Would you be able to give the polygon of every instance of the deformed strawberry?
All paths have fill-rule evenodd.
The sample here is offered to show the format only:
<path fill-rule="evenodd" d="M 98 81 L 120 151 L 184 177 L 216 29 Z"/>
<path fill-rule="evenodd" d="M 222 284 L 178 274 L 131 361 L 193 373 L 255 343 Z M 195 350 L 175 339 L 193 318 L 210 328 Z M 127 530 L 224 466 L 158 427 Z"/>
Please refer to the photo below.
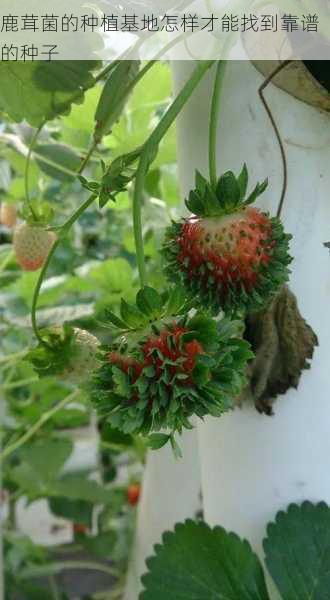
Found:
<path fill-rule="evenodd" d="M 24 271 L 36 271 L 42 267 L 52 246 L 56 239 L 56 234 L 38 225 L 32 225 L 28 223 L 22 223 L 14 229 L 13 244 L 17 262 Z"/>
<path fill-rule="evenodd" d="M 196 189 L 190 192 L 186 205 L 193 214 L 188 218 L 174 224 L 167 230 L 163 251 L 166 261 L 166 272 L 171 280 L 183 283 L 188 293 L 199 301 L 201 306 L 211 308 L 217 313 L 222 309 L 228 312 L 243 310 L 249 312 L 261 309 L 288 278 L 288 265 L 291 259 L 288 253 L 288 243 L 291 236 L 284 233 L 282 225 L 278 218 L 272 218 L 266 213 L 249 205 L 267 188 L 267 181 L 257 185 L 249 197 L 245 199 L 248 177 L 246 165 L 237 179 L 230 170 L 220 178 L 215 190 L 198 172 L 196 178 Z"/>
<path fill-rule="evenodd" d="M 183 312 L 178 303 L 173 301 L 173 297 L 178 295 L 178 287 L 164 304 L 155 290 L 146 287 L 138 293 L 136 305 L 122 304 L 121 319 L 108 312 L 109 320 L 121 330 L 122 336 L 109 348 L 105 348 L 101 367 L 97 371 L 93 379 L 91 394 L 99 414 L 115 428 L 130 434 L 146 434 L 164 429 L 181 432 L 183 428 L 191 428 L 190 419 L 194 414 L 201 418 L 208 414 L 219 416 L 234 406 L 234 399 L 240 392 L 245 380 L 246 362 L 253 356 L 248 345 L 240 336 L 241 323 L 231 322 L 226 319 L 217 321 L 201 311 L 194 314 Z M 125 314 L 129 322 L 124 321 Z"/>

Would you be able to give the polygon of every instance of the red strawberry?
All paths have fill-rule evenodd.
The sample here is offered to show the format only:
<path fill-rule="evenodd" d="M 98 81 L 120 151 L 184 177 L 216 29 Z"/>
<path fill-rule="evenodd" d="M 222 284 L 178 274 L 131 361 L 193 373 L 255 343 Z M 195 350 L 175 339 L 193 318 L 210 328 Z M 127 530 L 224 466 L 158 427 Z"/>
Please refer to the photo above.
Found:
<path fill-rule="evenodd" d="M 127 497 L 128 501 L 131 506 L 135 506 L 138 502 L 140 497 L 141 487 L 140 489 L 140 484 L 132 484 L 128 486 L 127 491 Z"/>
<path fill-rule="evenodd" d="M 73 534 L 74 536 L 81 535 L 86 535 L 88 531 L 88 528 L 85 524 L 81 523 L 76 523 L 74 522 L 72 526 Z"/>
<path fill-rule="evenodd" d="M 52 246 L 56 239 L 55 233 L 46 230 L 39 226 L 31 225 L 27 223 L 23 223 L 15 228 L 13 239 L 13 242 L 16 259 L 21 268 L 26 271 L 35 271 L 42 267 Z"/>
<path fill-rule="evenodd" d="M 279 220 L 248 205 L 266 188 L 266 183 L 257 186 L 248 199 L 244 200 L 247 183 L 247 172 L 245 168 L 237 180 L 232 172 L 226 173 L 219 181 L 215 191 L 198 173 L 195 191 L 191 191 L 187 205 L 195 215 L 179 223 L 174 223 L 167 231 L 164 253 L 167 260 L 167 273 L 171 279 L 181 282 L 201 304 L 213 308 L 217 313 L 221 309 L 231 311 L 236 309 L 255 310 L 262 307 L 288 278 L 287 266 L 291 259 L 288 254 L 288 241 L 291 237 L 286 235 Z"/>
<path fill-rule="evenodd" d="M 0 207 L 0 223 L 8 228 L 11 228 L 15 226 L 17 218 L 17 214 L 16 207 L 14 204 L 6 203 L 8 202 L 3 202 Z"/>

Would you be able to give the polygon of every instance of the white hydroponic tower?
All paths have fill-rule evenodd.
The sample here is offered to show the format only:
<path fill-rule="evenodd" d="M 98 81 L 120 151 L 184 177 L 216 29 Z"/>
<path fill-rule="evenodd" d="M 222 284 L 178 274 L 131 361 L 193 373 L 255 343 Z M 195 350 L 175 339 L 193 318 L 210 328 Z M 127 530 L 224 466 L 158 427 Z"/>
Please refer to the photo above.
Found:
<path fill-rule="evenodd" d="M 194 515 L 202 500 L 205 520 L 211 525 L 219 524 L 248 539 L 257 552 L 262 556 L 262 542 L 267 522 L 273 519 L 276 512 L 291 503 L 305 500 L 330 502 L 330 255 L 323 243 L 330 240 L 330 204 L 329 193 L 330 137 L 329 114 L 303 102 L 271 84 L 265 91 L 284 141 L 288 160 L 288 189 L 282 216 L 286 231 L 292 232 L 291 253 L 294 257 L 290 286 L 297 296 L 301 313 L 313 328 L 320 340 L 310 370 L 303 373 L 298 390 L 291 390 L 276 401 L 274 417 L 262 416 L 248 403 L 221 418 L 207 418 L 184 436 L 183 445 L 184 458 L 177 462 L 167 448 L 149 454 L 138 518 L 137 536 L 130 567 L 125 600 L 137 600 L 140 587 L 139 579 L 145 568 L 145 558 L 152 553 L 153 544 L 159 542 L 163 531 L 173 527 L 175 522 Z M 218 136 L 218 174 L 230 169 L 237 173 L 245 161 L 248 167 L 251 185 L 269 176 L 269 187 L 258 205 L 276 213 L 282 182 L 282 173 L 278 144 L 256 91 L 264 78 L 248 61 L 229 62 L 225 77 Z M 211 72 L 197 89 L 179 118 L 178 127 L 178 159 L 182 198 L 193 185 L 195 168 L 207 175 L 208 120 L 213 77 Z M 194 65 L 190 62 L 175 62 L 173 67 L 176 90 L 184 84 Z"/>

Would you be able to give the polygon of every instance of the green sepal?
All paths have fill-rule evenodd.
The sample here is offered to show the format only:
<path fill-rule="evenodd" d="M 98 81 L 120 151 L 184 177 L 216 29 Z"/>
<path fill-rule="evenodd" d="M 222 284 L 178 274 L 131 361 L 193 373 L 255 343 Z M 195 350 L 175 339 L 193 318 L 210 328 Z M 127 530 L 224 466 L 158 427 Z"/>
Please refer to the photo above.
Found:
<path fill-rule="evenodd" d="M 70 325 L 64 324 L 62 328 L 45 329 L 41 330 L 41 335 L 45 343 L 39 343 L 36 348 L 30 350 L 26 356 L 26 360 L 32 363 L 34 369 L 39 376 L 51 376 L 63 372 L 67 366 L 68 362 L 72 360 L 73 345 L 72 344 L 74 330 Z"/>
<path fill-rule="evenodd" d="M 195 182 L 195 189 L 191 190 L 188 197 L 185 202 L 187 207 L 194 215 L 204 217 L 213 217 L 231 213 L 237 211 L 254 202 L 265 190 L 268 184 L 267 178 L 260 184 L 259 182 L 248 197 L 246 197 L 248 182 L 248 171 L 245 163 L 238 177 L 230 170 L 221 175 L 214 190 L 209 181 L 201 175 L 200 171 L 196 171 Z"/>
<path fill-rule="evenodd" d="M 135 304 L 128 303 L 122 298 L 120 308 L 120 317 L 115 314 L 109 309 L 105 309 L 102 320 L 99 324 L 105 327 L 113 327 L 123 332 L 130 330 L 138 331 L 143 330 L 152 323 L 155 327 L 157 321 L 163 318 L 181 314 L 189 308 L 184 288 L 180 286 L 176 286 L 172 288 L 165 294 L 161 295 L 156 290 L 149 286 L 146 286 L 137 292 Z"/>

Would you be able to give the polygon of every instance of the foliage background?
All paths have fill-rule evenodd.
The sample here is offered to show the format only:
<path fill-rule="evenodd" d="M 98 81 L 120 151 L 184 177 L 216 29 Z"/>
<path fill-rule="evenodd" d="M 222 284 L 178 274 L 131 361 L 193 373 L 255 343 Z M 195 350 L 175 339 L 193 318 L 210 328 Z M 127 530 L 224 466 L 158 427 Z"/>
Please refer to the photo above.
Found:
<path fill-rule="evenodd" d="M 0 225 L 0 263 L 1 393 L 6 398 L 2 423 L 2 446 L 11 450 L 3 463 L 3 484 L 9 504 L 5 541 L 8 599 L 19 589 L 28 600 L 43 594 L 34 582 L 36 576 L 46 576 L 52 595 L 55 576 L 59 572 L 48 549 L 38 547 L 17 532 L 16 505 L 21 498 L 30 503 L 45 497 L 51 511 L 76 523 L 83 523 L 90 531 L 78 541 L 86 553 L 118 562 L 117 582 L 125 568 L 134 521 L 134 511 L 127 501 L 126 487 L 139 479 L 145 450 L 133 437 L 120 435 L 107 427 L 99 427 L 99 464 L 89 472 L 63 473 L 63 468 L 73 452 L 72 429 L 96 426 L 86 394 L 52 377 L 38 381 L 31 367 L 24 359 L 24 354 L 33 341 L 30 317 L 31 302 L 38 273 L 22 272 L 16 263 L 12 248 L 12 230 Z M 2 81 L 0 100 L 2 115 L 0 130 L 0 201 L 14 205 L 20 214 L 26 192 L 26 157 L 35 129 L 45 118 L 49 119 L 40 134 L 31 161 L 28 180 L 29 193 L 33 203 L 46 203 L 54 212 L 54 224 L 62 224 L 88 196 L 75 174 L 92 141 L 97 106 L 104 81 L 95 82 L 90 71 L 76 69 L 74 76 L 60 69 L 50 81 L 43 65 L 19 65 L 9 69 L 2 63 L 0 70 Z M 96 203 L 81 216 L 57 251 L 50 265 L 38 302 L 38 318 L 40 325 L 71 323 L 93 332 L 103 341 L 109 340 L 110 332 L 101 326 L 104 309 L 116 310 L 122 295 L 128 301 L 133 299 L 138 288 L 131 211 L 131 190 L 118 194 L 116 203 L 110 202 L 101 210 Z M 120 119 L 98 147 L 84 171 L 85 177 L 98 181 L 102 175 L 100 159 L 107 163 L 142 144 L 167 108 L 171 98 L 171 79 L 168 65 L 159 61 L 135 88 Z M 158 251 L 163 229 L 174 213 L 178 203 L 175 134 L 173 127 L 161 144 L 158 155 L 146 180 L 144 194 L 144 240 L 150 284 L 158 289 L 165 286 Z M 27 443 L 15 451 L 15 443 L 28 433 Z M 67 395 L 72 393 L 72 402 L 65 403 Z M 67 110 L 72 100 L 80 102 Z M 63 409 L 56 410 L 63 399 Z M 29 438 L 32 427 L 36 433 Z M 82 94 L 81 87 L 89 88 Z"/>

